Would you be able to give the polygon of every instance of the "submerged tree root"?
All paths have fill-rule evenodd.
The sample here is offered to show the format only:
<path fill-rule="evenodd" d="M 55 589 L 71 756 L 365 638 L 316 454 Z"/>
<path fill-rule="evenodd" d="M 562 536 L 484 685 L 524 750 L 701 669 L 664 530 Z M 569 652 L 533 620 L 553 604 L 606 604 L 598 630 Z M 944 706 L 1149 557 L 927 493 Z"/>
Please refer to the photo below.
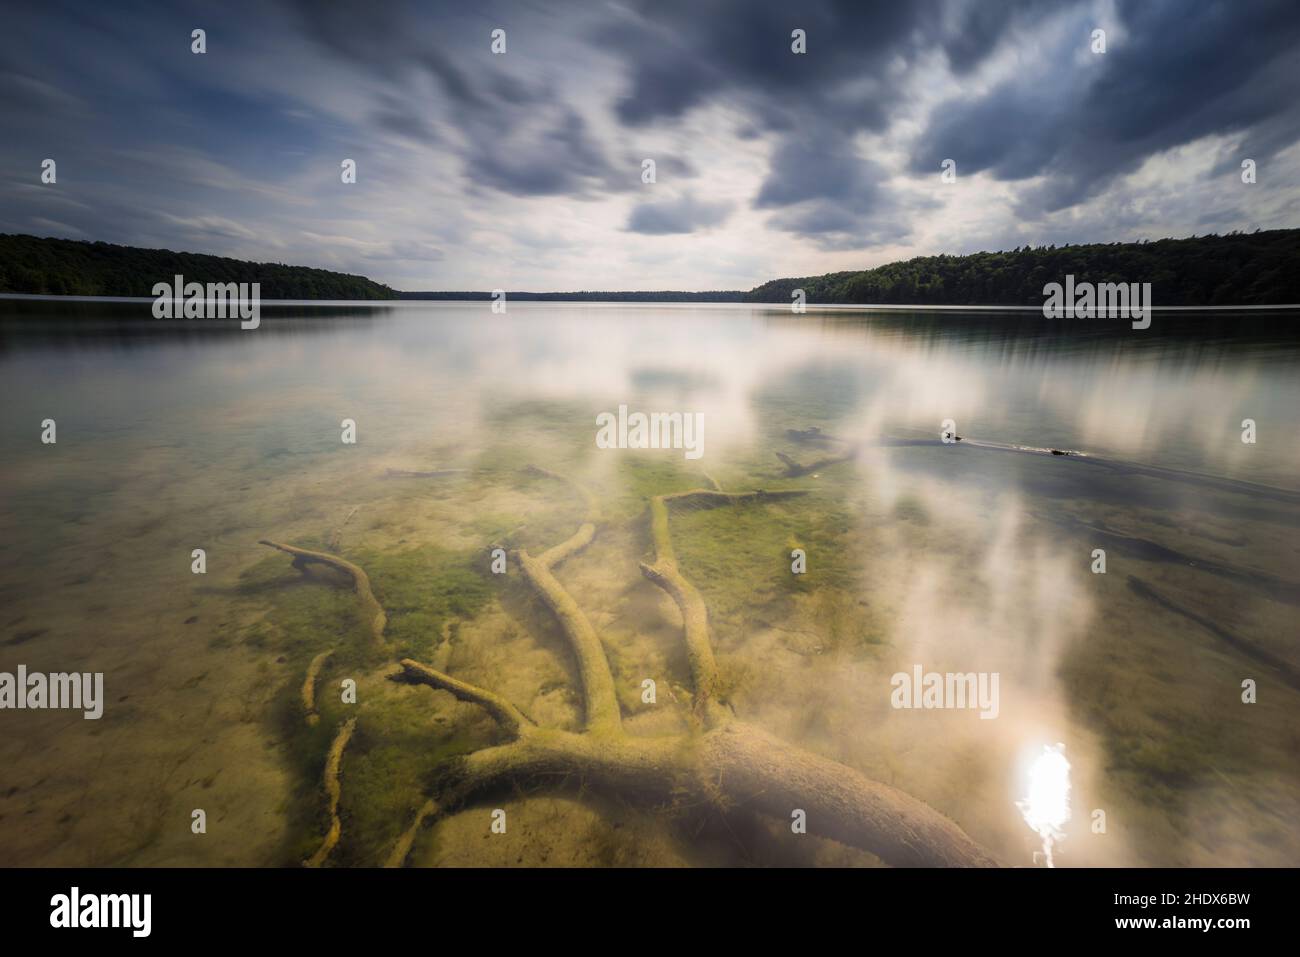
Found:
<path fill-rule="evenodd" d="M 854 449 L 845 453 L 820 459 L 813 462 L 804 464 L 781 452 L 774 453 L 785 466 L 784 477 L 799 477 L 818 472 L 835 465 L 856 459 L 858 451 Z"/>
<path fill-rule="evenodd" d="M 717 699 L 717 674 L 704 599 L 677 567 L 669 525 L 670 506 L 682 503 L 707 507 L 782 499 L 805 494 L 804 490 L 728 493 L 713 487 L 657 496 L 649 503 L 655 561 L 641 564 L 642 574 L 672 597 L 681 613 L 694 694 L 695 728 L 690 733 L 667 737 L 634 737 L 623 729 L 611 671 L 600 638 L 574 599 L 553 575 L 553 568 L 593 540 L 598 513 L 593 499 L 579 488 L 588 509 L 576 534 L 536 557 L 521 549 L 515 555 L 530 586 L 555 616 L 575 658 L 585 709 L 580 733 L 541 727 L 502 696 L 407 658 L 391 680 L 411 684 L 424 684 L 484 708 L 510 739 L 508 743 L 484 748 L 446 763 L 440 780 L 389 854 L 386 866 L 402 866 L 423 824 L 502 790 L 530 782 L 547 788 L 570 781 L 650 804 L 699 804 L 724 812 L 753 809 L 788 822 L 795 811 L 804 811 L 808 831 L 875 854 L 887 863 L 902 866 L 996 866 L 997 862 L 947 817 L 913 797 L 836 762 L 785 743 L 757 727 L 736 719 Z M 332 820 L 329 836 L 309 864 L 320 864 L 338 839 L 339 764 L 355 719 L 350 719 L 331 748 L 325 778 Z M 363 603 L 374 600 L 364 572 L 342 560 L 268 542 L 299 559 L 325 561 L 350 572 Z"/>
<path fill-rule="evenodd" d="M 351 717 L 343 723 L 329 750 L 324 773 L 324 785 L 328 800 L 328 811 L 330 818 L 330 825 L 321 845 L 311 858 L 304 862 L 304 867 L 319 867 L 337 844 L 341 835 L 341 823 L 338 813 L 338 807 L 341 796 L 341 787 L 340 780 L 342 756 L 355 728 L 357 718 Z"/>
<path fill-rule="evenodd" d="M 780 452 L 774 453 L 785 467 L 784 477 L 799 477 L 817 472 L 841 463 L 856 460 L 860 451 L 861 446 L 823 432 L 815 426 L 805 430 L 788 429 L 785 434 L 792 441 L 802 444 L 837 450 L 837 454 L 808 463 L 801 463 L 790 456 Z"/>
<path fill-rule="evenodd" d="M 360 567 L 338 556 L 263 539 L 259 543 L 279 550 L 293 556 L 295 567 L 301 568 L 312 563 L 324 564 L 343 572 L 351 578 L 375 644 L 382 649 L 385 645 L 384 634 L 387 622 L 387 615 L 374 596 L 368 576 Z"/>
<path fill-rule="evenodd" d="M 315 706 L 315 685 L 320 672 L 324 664 L 335 652 L 331 649 L 315 656 L 310 663 L 301 690 L 301 697 L 304 713 L 308 724 L 314 726 L 319 722 L 319 715 Z"/>
<path fill-rule="evenodd" d="M 530 585 L 555 616 L 575 656 L 585 705 L 585 729 L 595 732 L 617 732 L 621 727 L 621 717 L 612 677 L 599 637 L 576 602 L 554 577 L 553 568 L 588 545 L 593 540 L 598 512 L 595 501 L 585 489 L 573 486 L 585 503 L 584 520 L 574 535 L 535 558 L 522 548 L 515 552 L 515 558 Z M 543 469 L 531 466 L 530 472 L 564 482 L 561 477 Z"/>
<path fill-rule="evenodd" d="M 385 868 L 399 868 L 404 865 L 420 829 L 428 818 L 437 815 L 440 811 L 439 805 L 430 798 L 418 809 L 411 825 L 398 839 L 384 865 Z"/>
<path fill-rule="evenodd" d="M 756 810 L 788 823 L 796 810 L 805 811 L 809 832 L 868 851 L 895 866 L 997 866 L 997 862 L 948 818 L 917 799 L 836 762 L 789 745 L 750 724 L 734 719 L 702 734 L 663 738 L 581 734 L 550 729 L 525 729 L 512 743 L 473 752 L 452 768 L 437 801 L 440 813 L 448 813 L 523 782 L 546 786 L 577 779 L 590 788 L 649 805 L 693 803 L 725 812 L 743 809 Z M 410 846 L 393 849 L 403 859 Z"/>
<path fill-rule="evenodd" d="M 783 475 L 789 479 L 797 479 L 801 476 L 810 475 L 814 472 L 819 472 L 834 465 L 838 465 L 842 462 L 851 462 L 859 457 L 857 447 L 853 447 L 839 455 L 832 455 L 825 459 L 819 459 L 814 462 L 804 463 L 798 462 L 783 452 L 776 452 L 776 458 L 780 459 L 785 468 Z"/>

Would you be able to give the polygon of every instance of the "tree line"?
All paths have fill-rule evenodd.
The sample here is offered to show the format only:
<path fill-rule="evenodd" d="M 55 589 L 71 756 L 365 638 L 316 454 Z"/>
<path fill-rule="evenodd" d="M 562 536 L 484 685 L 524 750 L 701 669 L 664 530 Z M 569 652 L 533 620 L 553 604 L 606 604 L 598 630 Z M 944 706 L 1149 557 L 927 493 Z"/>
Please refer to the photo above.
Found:
<path fill-rule="evenodd" d="M 747 292 L 735 290 L 697 292 L 653 291 L 507 292 L 508 301 L 709 302 L 790 302 L 793 291 L 801 288 L 810 304 L 987 305 L 1042 305 L 1045 285 L 1072 274 L 1078 283 L 1150 282 L 1155 306 L 1274 305 L 1300 303 L 1300 228 L 1126 243 L 1023 247 L 1009 251 L 919 257 L 864 270 L 768 281 Z M 0 292 L 58 295 L 151 297 L 154 284 L 180 274 L 189 282 L 261 282 L 261 295 L 268 299 L 339 300 L 425 299 L 430 300 L 490 300 L 488 291 L 401 292 L 361 276 L 277 263 L 257 263 L 209 255 L 21 235 L 0 235 Z"/>
<path fill-rule="evenodd" d="M 505 292 L 506 301 L 580 301 L 603 302 L 744 302 L 746 294 L 743 290 L 728 290 L 693 292 L 664 290 L 656 291 Z M 398 298 L 416 300 L 449 300 L 480 301 L 493 299 L 492 293 L 484 291 L 419 291 L 415 292 L 400 292 Z"/>
<path fill-rule="evenodd" d="M 259 263 L 201 254 L 3 233 L 0 237 L 0 292 L 57 295 L 152 297 L 155 282 L 171 283 L 174 275 L 182 275 L 186 282 L 214 283 L 260 283 L 260 295 L 267 299 L 344 300 L 396 299 L 398 294 L 389 287 L 366 278 L 322 269 L 273 263 Z"/>
<path fill-rule="evenodd" d="M 1153 304 L 1160 306 L 1272 305 L 1300 303 L 1300 228 L 1141 242 L 1029 247 L 1000 252 L 918 257 L 866 270 L 839 272 L 813 277 L 781 279 L 767 282 L 746 293 L 745 301 L 790 303 L 794 290 L 802 288 L 809 304 L 1042 305 L 1045 285 L 1072 274 L 1078 282 L 1151 282 Z"/>

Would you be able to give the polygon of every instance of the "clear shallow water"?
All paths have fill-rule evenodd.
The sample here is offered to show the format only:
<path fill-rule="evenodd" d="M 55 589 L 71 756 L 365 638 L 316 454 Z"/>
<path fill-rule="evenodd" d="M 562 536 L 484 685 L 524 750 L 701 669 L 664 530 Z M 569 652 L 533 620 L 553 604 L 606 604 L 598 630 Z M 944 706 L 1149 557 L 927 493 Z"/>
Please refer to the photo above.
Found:
<path fill-rule="evenodd" d="M 1158 316 L 1146 333 L 1100 322 L 1048 323 L 1035 315 L 786 310 L 730 306 L 515 304 L 501 317 L 484 303 L 265 309 L 262 328 L 129 318 L 148 307 L 0 303 L 0 603 L 0 670 L 105 671 L 107 708 L 100 722 L 64 712 L 0 712 L 0 864 L 269 864 L 295 861 L 319 831 L 321 741 L 303 735 L 290 712 L 310 651 L 358 642 L 349 591 L 325 576 L 303 577 L 256 543 L 264 537 L 337 551 L 368 568 L 400 640 L 454 674 L 496 688 L 543 723 L 572 726 L 580 712 L 570 658 L 553 627 L 514 579 L 490 576 L 483 560 L 494 541 L 543 548 L 571 534 L 580 514 L 563 490 L 522 475 L 531 462 L 583 482 L 602 504 L 597 540 L 559 575 L 603 637 L 633 732 L 663 734 L 683 728 L 688 680 L 676 610 L 636 570 L 647 553 L 646 497 L 718 481 L 729 490 L 807 488 L 815 494 L 775 505 L 674 515 L 681 570 L 704 592 L 731 705 L 744 718 L 939 806 L 1007 863 L 1030 864 L 1038 841 L 1017 812 L 1028 758 L 1059 741 L 1072 763 L 1073 813 L 1058 864 L 1295 864 L 1300 861 L 1300 736 L 1296 726 L 1300 525 L 1294 414 L 1300 406 L 1300 337 L 1274 317 Z M 779 823 L 746 827 L 562 792 L 504 799 L 516 838 L 486 841 L 489 808 L 465 810 L 421 834 L 412 864 L 607 864 L 871 863 L 871 857 L 813 839 L 792 847 Z M 344 765 L 344 836 L 337 863 L 370 863 L 421 803 L 421 760 L 490 743 L 495 732 L 471 707 L 383 681 L 383 667 L 344 656 L 330 679 L 358 678 L 362 730 Z M 891 708 L 891 675 L 913 669 L 1000 674 L 1000 715 Z M 704 452 L 597 449 L 594 418 L 623 404 L 635 411 L 704 413 Z M 861 447 L 857 458 L 791 478 L 776 453 L 810 464 L 843 448 L 793 440 L 786 431 L 816 428 Z M 644 676 L 671 690 L 651 709 L 638 698 Z M 790 575 L 790 549 L 808 552 L 808 575 Z M 388 472 L 466 469 L 463 474 L 412 479 Z M 1002 446 L 1079 450 L 1085 457 L 1027 453 Z M 189 573 L 194 547 L 207 549 L 207 575 Z M 209 834 L 190 833 L 192 809 L 207 810 Z M 40 444 L 42 419 L 57 420 L 58 444 Z M 342 419 L 357 421 L 357 445 L 340 442 Z M 1245 678 L 1259 682 L 1258 704 L 1240 702 Z M 1107 574 L 1091 573 L 1094 548 L 1107 550 Z M 966 441 L 937 442 L 945 418 Z M 1241 442 L 1244 418 L 1257 422 L 1258 442 Z"/>

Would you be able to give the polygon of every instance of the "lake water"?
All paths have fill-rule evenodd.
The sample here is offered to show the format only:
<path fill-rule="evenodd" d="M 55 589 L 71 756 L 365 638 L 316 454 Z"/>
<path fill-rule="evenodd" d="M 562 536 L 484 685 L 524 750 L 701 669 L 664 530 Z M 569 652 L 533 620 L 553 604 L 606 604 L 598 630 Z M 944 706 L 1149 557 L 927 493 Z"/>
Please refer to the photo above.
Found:
<path fill-rule="evenodd" d="M 637 570 L 649 553 L 648 497 L 717 483 L 728 491 L 810 489 L 804 498 L 672 514 L 679 565 L 707 600 L 726 700 L 744 720 L 928 801 L 1008 864 L 1031 866 L 1040 843 L 1018 810 L 1031 760 L 1058 742 L 1071 764 L 1071 818 L 1055 851 L 1057 865 L 1300 864 L 1300 534 L 1300 337 L 1288 317 L 1158 313 L 1146 332 L 1103 320 L 1046 321 L 1034 313 L 808 310 L 728 305 L 513 304 L 499 316 L 485 303 L 265 308 L 259 330 L 213 321 L 154 322 L 145 305 L 0 302 L 0 670 L 104 672 L 105 714 L 97 722 L 70 711 L 0 711 L 0 865 L 267 865 L 303 860 L 327 826 L 320 776 L 332 732 L 345 714 L 359 719 L 342 765 L 340 865 L 382 863 L 446 758 L 493 743 L 500 734 L 474 705 L 384 680 L 392 665 L 369 658 L 353 592 L 329 571 L 299 571 L 259 538 L 333 551 L 367 569 L 401 652 L 501 693 L 539 722 L 574 729 L 581 715 L 573 661 L 555 626 L 514 570 L 491 574 L 493 545 L 540 551 L 572 534 L 583 514 L 573 494 L 525 469 L 535 464 L 582 484 L 601 504 L 596 540 L 557 572 L 602 637 L 631 734 L 683 733 L 691 685 L 675 606 Z M 811 837 L 791 841 L 789 823 L 660 806 L 572 787 L 514 792 L 439 820 L 416 835 L 410 865 L 872 864 L 872 856 Z M 596 416 L 628 410 L 703 414 L 703 451 L 597 448 Z M 998 712 L 893 708 L 892 675 L 923 671 L 998 674 Z M 297 698 L 309 660 L 334 648 L 320 682 L 320 725 L 305 726 Z M 508 812 L 508 835 L 491 834 L 491 810 Z M 357 705 L 339 700 L 344 679 L 356 681 Z M 42 420 L 56 420 L 57 443 L 42 444 Z M 807 573 L 791 574 L 792 550 L 806 552 Z M 206 574 L 191 573 L 194 548 L 206 550 Z M 356 443 L 342 442 L 343 419 L 356 422 Z M 206 834 L 191 831 L 194 810 L 206 812 Z M 809 469 L 793 476 L 777 452 Z"/>

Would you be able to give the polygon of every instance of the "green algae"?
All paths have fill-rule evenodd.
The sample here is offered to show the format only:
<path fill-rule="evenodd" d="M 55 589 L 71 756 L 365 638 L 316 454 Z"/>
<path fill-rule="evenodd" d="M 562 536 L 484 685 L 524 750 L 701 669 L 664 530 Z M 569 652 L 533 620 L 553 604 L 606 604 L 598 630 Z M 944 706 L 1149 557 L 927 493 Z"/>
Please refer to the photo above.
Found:
<path fill-rule="evenodd" d="M 285 761 L 295 783 L 286 811 L 290 836 L 281 852 L 287 861 L 297 861 L 311 855 L 328 823 L 319 793 L 326 756 L 339 724 L 354 713 L 361 718 L 343 761 L 342 838 L 332 857 L 341 863 L 379 863 L 416 805 L 433 770 L 452 756 L 483 745 L 488 739 L 482 727 L 476 739 L 455 721 L 430 725 L 430 696 L 391 686 L 374 676 L 374 670 L 399 657 L 426 658 L 460 619 L 475 617 L 495 594 L 482 555 L 430 546 L 381 553 L 363 550 L 348 556 L 368 572 L 376 597 L 388 614 L 387 642 L 392 646 L 391 656 L 374 651 L 349 578 L 317 565 L 300 572 L 282 555 L 270 555 L 245 571 L 240 580 L 240 593 L 267 604 L 265 615 L 247 630 L 243 643 L 265 654 L 284 657 L 292 677 L 277 691 L 270 721 L 285 746 Z M 333 654 L 322 672 L 317 700 L 320 722 L 310 726 L 302 714 L 299 687 L 311 657 L 332 648 Z M 342 703 L 338 682 L 346 676 L 359 683 L 357 705 Z"/>
<path fill-rule="evenodd" d="M 263 618 L 244 633 L 241 642 L 261 652 L 282 655 L 305 668 L 312 657 L 321 651 L 362 645 L 368 636 L 367 627 L 361 618 L 350 580 L 333 570 L 318 565 L 300 573 L 284 555 L 269 554 L 240 575 L 239 592 L 247 600 L 267 603 L 268 609 Z M 318 547 L 318 543 L 307 541 L 302 547 Z"/>
<path fill-rule="evenodd" d="M 459 619 L 471 618 L 478 614 L 495 593 L 486 552 L 456 552 L 430 544 L 416 548 L 393 552 L 358 552 L 357 563 L 367 570 L 377 599 L 388 615 L 387 640 L 394 645 L 393 658 L 426 658 L 442 639 L 444 626 Z"/>
<path fill-rule="evenodd" d="M 709 606 L 710 620 L 721 644 L 759 628 L 797 618 L 818 624 L 835 647 L 879 642 L 879 631 L 869 626 L 857 603 L 864 571 L 860 546 L 854 542 L 855 522 L 841 508 L 829 506 L 821 495 L 775 502 L 757 502 L 722 508 L 675 507 L 670 518 L 681 571 L 699 588 Z M 793 568 L 795 549 L 804 551 L 807 570 L 796 575 Z"/>

